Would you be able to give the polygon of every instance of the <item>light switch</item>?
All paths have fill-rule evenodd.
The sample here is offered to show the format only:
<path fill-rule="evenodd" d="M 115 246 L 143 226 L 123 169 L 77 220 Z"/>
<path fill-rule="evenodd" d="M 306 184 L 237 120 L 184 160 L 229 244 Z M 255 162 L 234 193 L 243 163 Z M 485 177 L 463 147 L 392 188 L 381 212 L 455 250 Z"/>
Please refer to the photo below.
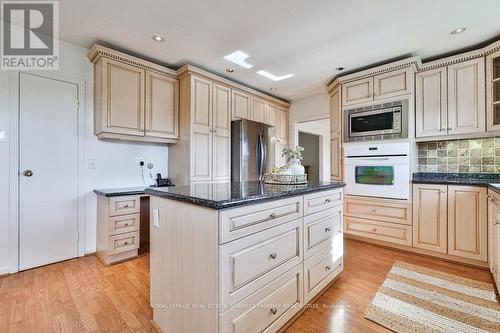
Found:
<path fill-rule="evenodd" d="M 159 210 L 157 209 L 153 209 L 153 226 L 159 228 L 160 226 Z"/>
<path fill-rule="evenodd" d="M 5 130 L 0 130 L 0 143 L 6 143 L 7 141 L 7 134 Z"/>

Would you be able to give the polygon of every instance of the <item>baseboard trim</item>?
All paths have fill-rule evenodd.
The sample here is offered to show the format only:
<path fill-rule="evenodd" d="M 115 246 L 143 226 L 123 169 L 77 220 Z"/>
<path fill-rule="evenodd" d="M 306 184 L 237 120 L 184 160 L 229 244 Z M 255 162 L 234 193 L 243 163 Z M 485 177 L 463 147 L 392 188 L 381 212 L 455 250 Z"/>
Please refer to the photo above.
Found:
<path fill-rule="evenodd" d="M 10 275 L 9 267 L 7 266 L 3 267 L 0 267 L 0 277 L 4 277 L 5 276 Z"/>

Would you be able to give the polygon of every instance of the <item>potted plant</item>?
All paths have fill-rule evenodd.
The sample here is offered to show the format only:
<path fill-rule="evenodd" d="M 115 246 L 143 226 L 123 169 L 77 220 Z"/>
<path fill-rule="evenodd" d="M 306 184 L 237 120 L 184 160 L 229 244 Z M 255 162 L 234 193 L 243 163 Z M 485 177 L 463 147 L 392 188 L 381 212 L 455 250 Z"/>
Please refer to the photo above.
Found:
<path fill-rule="evenodd" d="M 288 167 L 291 171 L 292 174 L 304 174 L 306 169 L 301 165 L 301 161 L 303 158 L 302 153 L 305 149 L 301 146 L 297 146 L 293 147 L 289 145 L 284 145 L 282 152 L 282 157 L 286 158 Z"/>

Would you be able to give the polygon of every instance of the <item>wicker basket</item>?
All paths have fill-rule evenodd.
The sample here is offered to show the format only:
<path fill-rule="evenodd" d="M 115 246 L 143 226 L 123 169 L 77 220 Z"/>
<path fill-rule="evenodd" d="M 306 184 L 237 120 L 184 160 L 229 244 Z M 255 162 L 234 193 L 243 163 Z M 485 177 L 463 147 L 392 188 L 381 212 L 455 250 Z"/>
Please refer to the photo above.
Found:
<path fill-rule="evenodd" d="M 307 174 L 292 175 L 282 174 L 269 173 L 264 175 L 264 180 L 263 178 L 264 183 L 268 184 L 285 185 L 289 185 L 306 184 L 307 182 Z"/>

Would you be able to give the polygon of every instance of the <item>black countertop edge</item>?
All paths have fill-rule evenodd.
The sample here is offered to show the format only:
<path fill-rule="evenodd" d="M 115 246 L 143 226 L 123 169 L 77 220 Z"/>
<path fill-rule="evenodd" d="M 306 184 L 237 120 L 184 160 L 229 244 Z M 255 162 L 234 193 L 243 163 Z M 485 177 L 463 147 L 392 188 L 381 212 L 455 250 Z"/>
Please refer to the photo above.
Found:
<path fill-rule="evenodd" d="M 462 185 L 481 186 L 490 188 L 500 193 L 500 188 L 494 184 L 500 184 L 500 174 L 490 174 L 468 173 L 414 173 L 413 176 L 412 182 L 418 184 L 418 183 L 425 184 L 425 183 L 430 184 L 457 185 Z"/>
<path fill-rule="evenodd" d="M 346 186 L 344 182 L 336 182 L 323 185 L 313 186 L 305 188 L 301 188 L 279 192 L 265 193 L 253 195 L 246 197 L 238 197 L 222 200 L 216 200 L 205 198 L 200 196 L 182 193 L 177 193 L 174 191 L 183 191 L 190 186 L 180 186 L 168 192 L 158 188 L 147 188 L 145 192 L 148 194 L 164 198 L 185 202 L 217 210 L 249 205 L 270 201 L 278 200 L 283 198 L 330 190 Z"/>
<path fill-rule="evenodd" d="M 126 188 L 122 188 L 100 189 L 94 189 L 94 193 L 108 197 L 124 196 L 133 195 L 143 195 L 146 193 L 145 190 L 147 188 L 155 188 L 158 186 L 152 185 L 148 186 L 134 187 Z"/>

